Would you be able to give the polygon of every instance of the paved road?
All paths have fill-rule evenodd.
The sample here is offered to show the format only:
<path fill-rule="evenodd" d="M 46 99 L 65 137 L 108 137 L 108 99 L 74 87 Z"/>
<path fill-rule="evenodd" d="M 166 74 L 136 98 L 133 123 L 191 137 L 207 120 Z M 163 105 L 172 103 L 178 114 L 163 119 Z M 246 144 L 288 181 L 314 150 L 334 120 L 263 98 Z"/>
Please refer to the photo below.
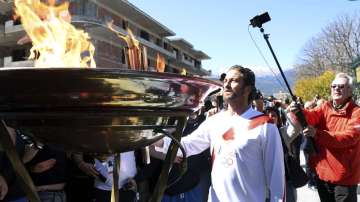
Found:
<path fill-rule="evenodd" d="M 309 189 L 307 186 L 304 186 L 304 187 L 297 189 L 297 194 L 298 198 L 297 202 L 320 202 L 320 200 L 319 198 L 316 190 Z M 357 200 L 360 201 L 360 190 L 358 186 L 358 191 Z"/>
<path fill-rule="evenodd" d="M 309 188 L 306 186 L 297 189 L 297 194 L 298 198 L 297 202 L 320 202 L 320 200 L 319 198 L 316 190 L 313 190 Z M 301 153 L 300 159 L 301 161 L 301 165 L 305 165 L 305 159 L 302 152 Z M 360 184 L 358 187 L 358 191 L 357 200 L 360 202 Z"/>

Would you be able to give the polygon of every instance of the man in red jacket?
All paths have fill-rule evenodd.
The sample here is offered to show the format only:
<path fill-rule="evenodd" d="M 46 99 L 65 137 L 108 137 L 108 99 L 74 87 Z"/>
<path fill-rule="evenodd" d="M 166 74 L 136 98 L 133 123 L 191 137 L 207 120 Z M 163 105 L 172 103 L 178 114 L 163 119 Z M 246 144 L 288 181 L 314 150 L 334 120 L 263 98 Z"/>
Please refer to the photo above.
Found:
<path fill-rule="evenodd" d="M 310 126 L 303 131 L 305 135 L 313 136 L 316 144 L 317 152 L 310 156 L 310 166 L 316 172 L 317 178 L 317 187 L 319 196 L 322 202 L 330 202 L 334 201 L 339 202 L 352 202 L 357 201 L 357 185 L 360 181 L 360 108 L 356 105 L 352 99 L 352 78 L 348 75 L 344 73 L 338 73 L 333 81 L 331 85 L 331 100 L 312 110 L 304 110 L 305 116 Z M 297 109 L 293 104 L 290 109 L 293 111 Z"/>

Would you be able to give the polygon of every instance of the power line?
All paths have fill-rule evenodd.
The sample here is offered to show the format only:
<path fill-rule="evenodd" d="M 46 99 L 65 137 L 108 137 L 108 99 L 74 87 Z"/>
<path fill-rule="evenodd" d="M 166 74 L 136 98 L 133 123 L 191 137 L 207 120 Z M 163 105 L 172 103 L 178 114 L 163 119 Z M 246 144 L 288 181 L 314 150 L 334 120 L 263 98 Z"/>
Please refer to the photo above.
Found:
<path fill-rule="evenodd" d="M 272 73 L 277 81 L 279 85 L 279 88 L 280 86 L 285 93 L 286 90 L 284 89 L 286 89 L 283 84 L 279 79 L 277 75 L 269 64 L 261 50 L 254 39 L 250 31 L 250 24 L 248 27 L 248 31 L 249 35 L 257 50 L 260 55 L 264 61 L 268 68 Z"/>

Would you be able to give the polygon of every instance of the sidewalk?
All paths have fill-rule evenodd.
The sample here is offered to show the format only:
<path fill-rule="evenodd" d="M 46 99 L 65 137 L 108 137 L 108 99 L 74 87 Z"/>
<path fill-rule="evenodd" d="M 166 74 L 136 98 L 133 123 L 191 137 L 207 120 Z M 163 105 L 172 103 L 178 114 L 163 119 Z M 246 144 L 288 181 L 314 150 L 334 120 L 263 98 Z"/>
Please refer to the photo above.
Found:
<path fill-rule="evenodd" d="M 297 202 L 320 202 L 320 200 L 319 198 L 316 190 L 309 189 L 307 186 L 303 186 L 305 187 L 298 188 L 297 191 Z M 357 200 L 360 201 L 360 194 L 359 192 L 360 190 L 358 186 L 358 191 Z"/>
<path fill-rule="evenodd" d="M 320 202 L 320 200 L 319 198 L 316 190 L 313 190 L 307 187 L 308 186 L 304 186 L 302 187 L 297 189 L 297 202 Z M 300 164 L 301 164 L 303 168 L 305 164 L 305 159 L 302 151 L 301 150 L 300 157 Z M 357 200 L 360 201 L 360 187 L 358 187 L 358 191 Z"/>

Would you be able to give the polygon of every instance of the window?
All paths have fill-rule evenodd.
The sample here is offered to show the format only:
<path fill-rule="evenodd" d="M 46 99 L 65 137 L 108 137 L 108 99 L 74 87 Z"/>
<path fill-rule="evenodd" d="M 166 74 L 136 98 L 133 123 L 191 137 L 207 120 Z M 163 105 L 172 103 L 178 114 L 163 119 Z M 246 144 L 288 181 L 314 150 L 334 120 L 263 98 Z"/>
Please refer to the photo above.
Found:
<path fill-rule="evenodd" d="M 121 62 L 122 64 L 126 64 L 126 55 L 125 50 L 123 47 L 121 50 Z"/>
<path fill-rule="evenodd" d="M 194 62 L 194 66 L 198 68 L 201 68 L 201 61 L 195 60 Z"/>
<path fill-rule="evenodd" d="M 156 41 L 156 45 L 161 46 L 162 46 L 162 40 L 157 38 Z"/>
<path fill-rule="evenodd" d="M 173 53 L 177 55 L 179 54 L 179 53 L 178 49 L 174 48 L 173 49 Z"/>
<path fill-rule="evenodd" d="M 184 53 L 183 56 L 184 54 L 184 59 L 187 60 L 189 60 L 189 56 L 188 55 Z"/>
<path fill-rule="evenodd" d="M 127 29 L 129 25 L 127 20 L 123 20 L 122 23 L 122 27 L 125 31 Z"/>
<path fill-rule="evenodd" d="M 143 30 L 141 30 L 140 33 L 140 37 L 148 41 L 150 40 L 150 36 L 149 33 Z"/>
<path fill-rule="evenodd" d="M 164 49 L 169 50 L 169 46 L 170 47 L 168 43 L 164 42 L 164 47 L 163 45 Z"/>
<path fill-rule="evenodd" d="M 94 18 L 96 17 L 97 9 L 97 5 L 95 5 L 92 1 L 91 3 L 90 1 L 86 3 L 85 6 L 85 11 L 84 9 L 85 16 L 90 17 L 94 17 Z"/>

